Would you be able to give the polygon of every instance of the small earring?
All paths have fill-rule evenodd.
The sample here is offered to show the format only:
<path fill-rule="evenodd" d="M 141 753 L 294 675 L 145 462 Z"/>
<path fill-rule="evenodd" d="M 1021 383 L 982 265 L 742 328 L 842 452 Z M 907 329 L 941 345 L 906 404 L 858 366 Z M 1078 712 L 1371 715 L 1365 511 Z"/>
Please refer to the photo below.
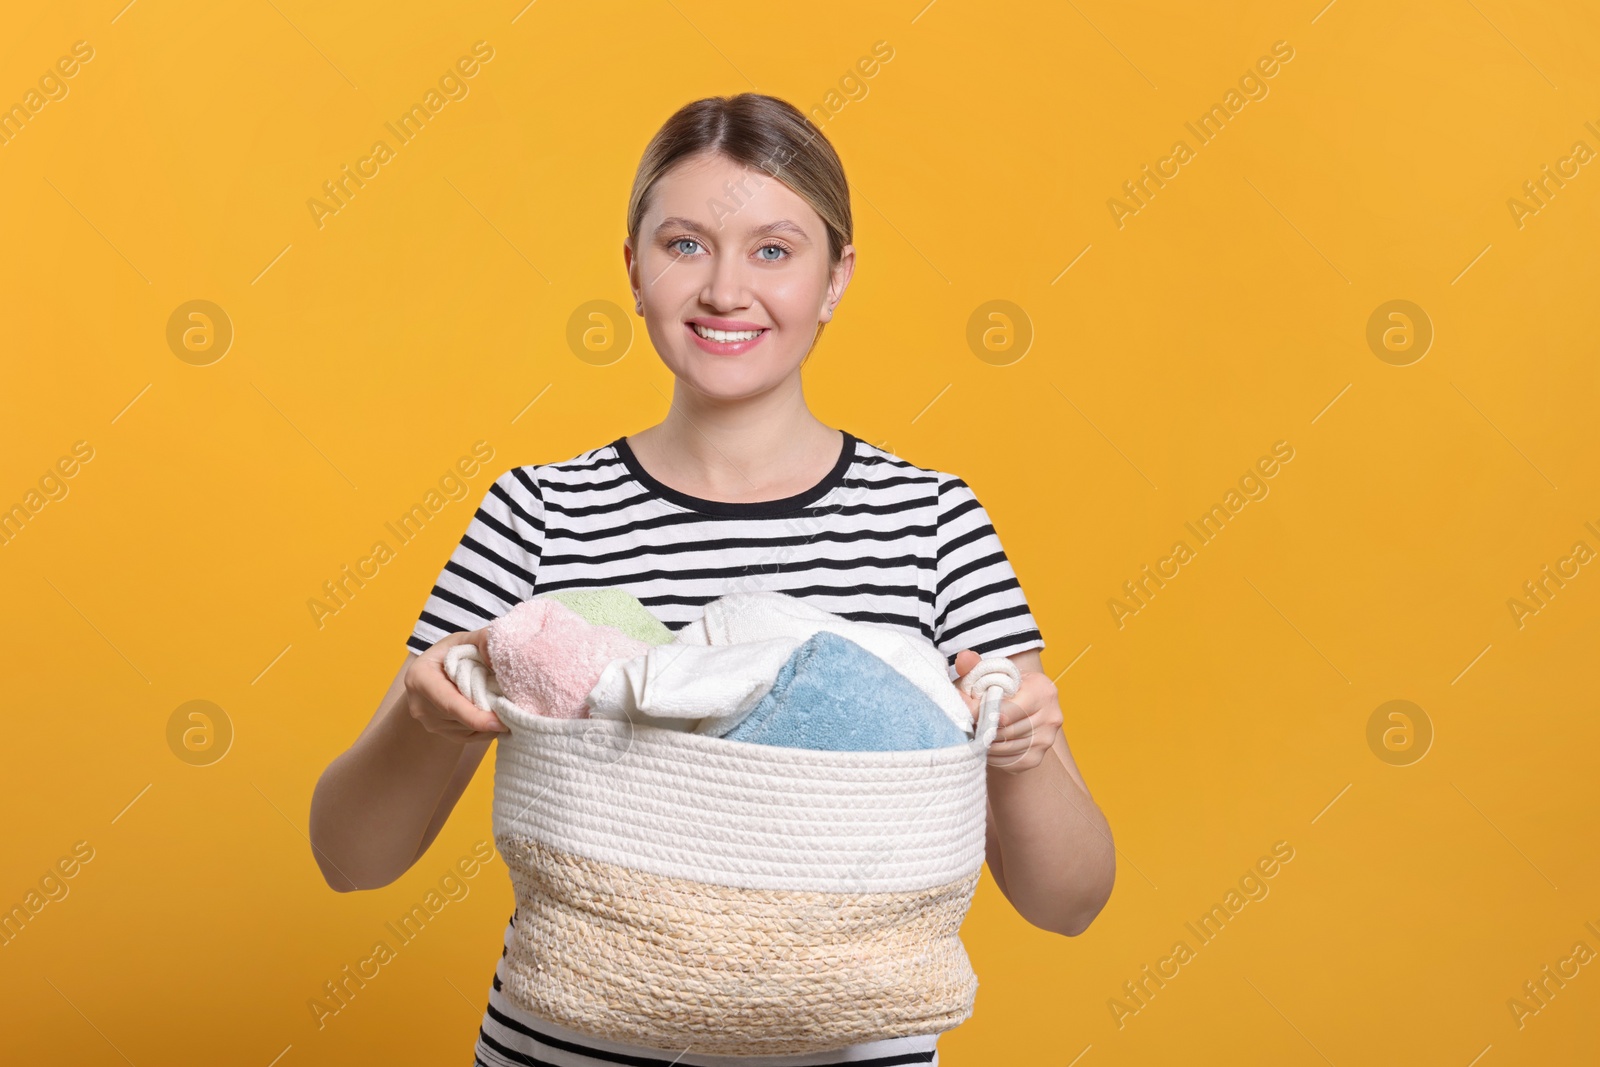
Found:
<path fill-rule="evenodd" d="M 642 314 L 642 301 L 636 301 L 636 313 Z"/>

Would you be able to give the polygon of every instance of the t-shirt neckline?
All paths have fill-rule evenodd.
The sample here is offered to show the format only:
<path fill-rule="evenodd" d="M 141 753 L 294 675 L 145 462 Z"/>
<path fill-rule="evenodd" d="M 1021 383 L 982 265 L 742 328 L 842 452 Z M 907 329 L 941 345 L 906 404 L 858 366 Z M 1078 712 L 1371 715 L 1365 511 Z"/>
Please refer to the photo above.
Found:
<path fill-rule="evenodd" d="M 752 518 L 771 517 L 789 513 L 815 502 L 840 485 L 857 457 L 857 437 L 846 430 L 840 429 L 843 438 L 839 458 L 825 477 L 813 486 L 797 494 L 772 500 L 731 502 L 700 498 L 669 487 L 652 476 L 643 468 L 624 435 L 613 441 L 611 446 L 631 476 L 651 494 L 693 511 L 715 516 Z"/>

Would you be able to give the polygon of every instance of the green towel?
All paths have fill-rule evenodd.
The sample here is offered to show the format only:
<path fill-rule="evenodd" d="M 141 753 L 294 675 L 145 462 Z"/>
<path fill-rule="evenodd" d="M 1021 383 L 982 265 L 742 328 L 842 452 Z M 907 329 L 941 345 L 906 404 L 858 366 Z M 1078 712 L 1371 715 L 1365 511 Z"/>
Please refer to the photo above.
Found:
<path fill-rule="evenodd" d="M 635 639 L 654 645 L 670 644 L 674 639 L 674 633 L 647 610 L 635 597 L 619 587 L 608 587 L 596 589 L 575 589 L 535 594 L 560 601 L 589 623 L 611 627 Z"/>

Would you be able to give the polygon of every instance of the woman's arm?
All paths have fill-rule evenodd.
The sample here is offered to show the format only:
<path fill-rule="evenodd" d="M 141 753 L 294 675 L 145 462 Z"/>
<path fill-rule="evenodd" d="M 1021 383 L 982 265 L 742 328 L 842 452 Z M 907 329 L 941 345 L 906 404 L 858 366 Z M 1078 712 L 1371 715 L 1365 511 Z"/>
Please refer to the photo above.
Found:
<path fill-rule="evenodd" d="M 1037 649 L 1008 656 L 1026 674 L 1035 671 L 1048 689 L 1034 713 L 1056 723 L 1053 741 L 1037 764 L 1019 771 L 990 766 L 988 774 L 987 860 L 998 887 L 1021 915 L 1035 926 L 1071 937 L 1084 932 L 1108 901 L 1115 875 L 1115 851 L 1107 821 L 1091 796 L 1059 728 L 1060 711 Z M 1031 686 L 1045 693 L 1037 680 Z"/>
<path fill-rule="evenodd" d="M 494 735 L 504 730 L 491 713 L 482 711 L 459 693 L 443 670 L 443 654 L 452 644 L 481 639 L 482 631 L 449 635 L 420 656 L 408 655 L 370 721 L 350 748 L 331 762 L 314 789 L 310 814 L 310 837 L 316 861 L 330 887 L 341 892 L 386 886 L 406 872 L 433 841 L 476 769 Z"/>
<path fill-rule="evenodd" d="M 462 744 L 460 759 L 436 806 L 432 820 L 426 829 L 413 859 L 413 864 L 424 855 L 444 825 L 456 804 L 470 783 L 490 745 L 490 740 Z"/>

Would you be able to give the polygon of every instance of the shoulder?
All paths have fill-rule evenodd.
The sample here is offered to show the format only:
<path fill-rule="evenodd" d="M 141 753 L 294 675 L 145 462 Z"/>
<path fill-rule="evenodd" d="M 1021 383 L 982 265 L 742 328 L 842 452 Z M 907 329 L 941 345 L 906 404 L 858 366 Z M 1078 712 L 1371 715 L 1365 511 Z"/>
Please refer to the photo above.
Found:
<path fill-rule="evenodd" d="M 614 480 L 622 465 L 613 443 L 606 443 L 561 460 L 521 464 L 507 469 L 497 477 L 496 484 L 509 491 L 519 490 L 540 497 L 545 489 L 570 490 L 602 482 L 608 483 Z"/>
<path fill-rule="evenodd" d="M 891 451 L 888 447 L 874 445 L 864 439 L 856 437 L 856 460 L 852 474 L 863 486 L 871 488 L 896 489 L 916 494 L 930 503 L 936 502 L 943 493 L 946 482 L 954 476 L 938 470 L 919 465 Z"/>
<path fill-rule="evenodd" d="M 567 459 L 522 464 L 503 469 L 486 489 L 478 514 L 493 525 L 523 531 L 524 541 L 544 536 L 548 522 L 557 515 L 567 514 L 578 504 L 576 496 L 604 486 L 618 484 L 621 465 L 611 444 L 591 448 Z"/>
<path fill-rule="evenodd" d="M 960 475 L 950 471 L 918 464 L 895 453 L 886 446 L 875 446 L 858 437 L 854 477 L 861 488 L 882 490 L 932 509 L 940 532 L 945 533 L 949 524 L 977 511 L 986 524 L 987 518 L 972 488 Z"/>

